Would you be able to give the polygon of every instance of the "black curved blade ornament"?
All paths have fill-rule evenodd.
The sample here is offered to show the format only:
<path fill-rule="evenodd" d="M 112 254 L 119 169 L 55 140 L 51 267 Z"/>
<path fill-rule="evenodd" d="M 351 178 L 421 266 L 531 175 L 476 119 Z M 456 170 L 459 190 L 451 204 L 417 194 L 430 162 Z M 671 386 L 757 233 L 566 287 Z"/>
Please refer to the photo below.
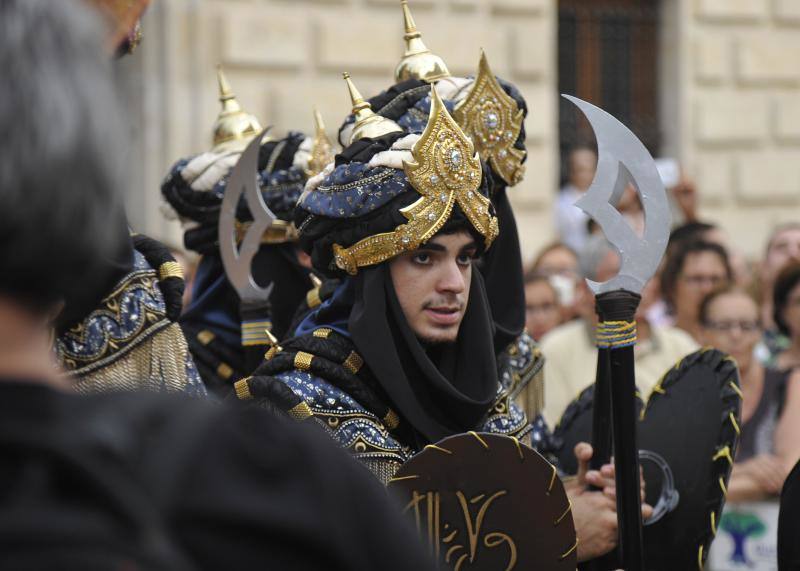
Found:
<path fill-rule="evenodd" d="M 598 144 L 598 163 L 595 176 L 589 189 L 575 204 L 598 223 L 608 240 L 617 250 L 620 256 L 621 264 L 618 275 L 610 280 L 601 283 L 586 280 L 595 295 L 621 289 L 638 293 L 655 273 L 666 249 L 671 223 L 671 217 L 666 192 L 651 155 L 637 137 L 625 126 L 610 114 L 595 106 L 574 96 L 562 95 L 578 107 L 592 126 Z M 613 204 L 619 199 L 629 181 L 635 186 L 643 207 L 645 216 L 644 236 L 638 237 Z"/>
<path fill-rule="evenodd" d="M 272 224 L 276 217 L 263 200 L 258 183 L 258 161 L 260 145 L 263 137 L 270 128 L 266 128 L 250 142 L 232 171 L 222 202 L 218 227 L 218 235 L 221 256 L 228 280 L 233 285 L 243 302 L 253 303 L 266 302 L 269 298 L 272 287 L 261 288 L 253 279 L 251 266 L 253 258 L 259 250 L 263 234 Z M 253 217 L 253 221 L 245 234 L 240 247 L 237 243 L 236 218 L 237 207 L 242 194 Z"/>

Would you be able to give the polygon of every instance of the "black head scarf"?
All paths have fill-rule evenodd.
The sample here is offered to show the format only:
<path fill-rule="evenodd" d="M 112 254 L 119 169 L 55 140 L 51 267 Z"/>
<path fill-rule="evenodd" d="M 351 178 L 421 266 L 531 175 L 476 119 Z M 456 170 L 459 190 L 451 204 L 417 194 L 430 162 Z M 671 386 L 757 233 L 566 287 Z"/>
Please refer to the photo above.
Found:
<path fill-rule="evenodd" d="M 450 435 L 475 429 L 488 412 L 498 387 L 497 370 L 492 343 L 492 324 L 483 282 L 479 272 L 473 271 L 467 308 L 455 343 L 438 345 L 426 348 L 419 340 L 406 321 L 395 292 L 387 263 L 371 268 L 363 268 L 355 278 L 355 301 L 349 317 L 348 327 L 352 339 L 382 389 L 404 419 L 425 442 L 435 442 Z"/>
<path fill-rule="evenodd" d="M 497 352 L 502 351 L 521 334 L 525 326 L 525 297 L 522 259 L 517 228 L 511 205 L 504 189 L 494 194 L 492 201 L 496 210 L 500 232 L 478 267 L 484 279 L 495 330 L 494 347 Z"/>

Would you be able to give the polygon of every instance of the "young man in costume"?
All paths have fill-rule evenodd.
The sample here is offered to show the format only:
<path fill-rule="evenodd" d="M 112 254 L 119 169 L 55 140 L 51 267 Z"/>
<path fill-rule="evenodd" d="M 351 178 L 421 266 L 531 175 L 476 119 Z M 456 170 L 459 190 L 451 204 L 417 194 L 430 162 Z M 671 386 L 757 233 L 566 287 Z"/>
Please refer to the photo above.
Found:
<path fill-rule="evenodd" d="M 294 207 L 308 176 L 320 171 L 332 158 L 331 146 L 326 136 L 319 113 L 315 114 L 317 129 L 314 138 L 293 131 L 279 141 L 264 137 L 259 154 L 259 185 L 264 202 L 277 217 L 262 238 L 262 245 L 252 262 L 253 278 L 263 287 L 271 286 L 270 298 L 261 304 L 243 303 L 226 275 L 220 252 L 218 229 L 222 201 L 231 171 L 249 141 L 262 132 L 258 119 L 241 108 L 220 68 L 218 75 L 222 110 L 214 126 L 214 147 L 209 151 L 177 161 L 162 185 L 162 194 L 187 228 L 184 237 L 185 247 L 202 255 L 195 280 L 191 303 L 181 318 L 181 324 L 202 377 L 208 387 L 220 394 L 229 393 L 232 383 L 249 373 L 261 362 L 271 336 L 280 339 L 286 334 L 295 311 L 312 285 L 307 257 L 297 246 L 297 233 L 291 219 Z M 237 242 L 241 240 L 254 218 L 242 199 L 237 211 Z"/>
<path fill-rule="evenodd" d="M 519 181 L 523 173 L 525 101 L 512 85 L 496 81 L 484 56 L 476 79 L 451 78 L 443 61 L 426 49 L 404 1 L 407 51 L 395 75 L 399 83 L 366 103 L 352 88 L 354 111 L 340 130 L 340 144 L 352 143 L 326 172 L 328 180 L 312 180 L 298 206 L 301 236 L 308 231 L 313 260 L 321 271 L 329 270 L 331 247 L 343 251 L 332 231 L 351 244 L 363 235 L 396 225 L 407 217 L 404 205 L 420 195 L 395 200 L 397 207 L 385 207 L 382 221 L 372 194 L 386 202 L 390 193 L 397 194 L 397 176 L 380 169 L 408 167 L 410 146 L 437 120 L 431 107 L 452 109 L 459 124 L 465 126 L 485 162 L 481 190 L 490 195 L 501 230 L 498 239 L 456 288 L 421 278 L 413 268 L 441 267 L 449 254 L 451 267 L 458 264 L 457 235 L 464 246 L 464 233 L 433 238 L 435 253 L 422 246 L 419 252 L 402 254 L 386 264 L 392 269 L 367 268 L 349 279 L 297 333 L 307 335 L 283 344 L 284 356 L 273 349 L 272 358 L 258 373 L 265 375 L 239 383 L 238 392 L 244 398 L 278 391 L 269 375 L 287 381 L 286 367 L 297 371 L 288 384 L 295 392 L 273 399 L 297 418 L 314 413 L 325 422 L 336 438 L 374 469 L 384 481 L 408 452 L 453 432 L 471 429 L 522 435 L 545 455 L 550 451 L 549 432 L 541 417 L 541 377 L 520 399 L 535 420 L 531 426 L 514 401 L 541 369 L 540 353 L 524 329 L 524 290 L 519 242 L 505 187 Z M 586 559 L 611 549 L 616 542 L 616 520 L 612 504 L 601 494 L 585 492 L 585 476 L 570 489 L 579 536 L 579 558 Z M 386 401 L 401 409 L 412 405 L 399 400 L 402 386 L 425 408 L 442 401 L 438 422 L 452 423 L 468 404 L 475 407 L 472 423 L 410 439 L 402 433 L 406 412 L 400 409 L 401 423 Z M 469 300 L 456 340 L 433 323 L 456 317 L 462 296 Z M 487 242 L 456 208 L 444 231 L 465 226 L 476 239 L 477 252 Z M 471 373 L 486 381 L 469 386 L 471 390 L 483 390 L 480 405 L 472 395 L 462 393 L 460 383 L 469 383 Z M 344 217 L 358 201 L 366 204 L 347 230 Z M 480 336 L 490 336 L 490 350 L 465 349 Z M 383 275 L 382 284 L 368 286 L 370 278 L 360 274 L 381 275 L 391 274 L 391 287 Z M 591 446 L 582 445 L 577 452 L 583 462 L 591 457 Z M 391 336 L 379 335 L 387 311 Z M 328 208 L 330 221 L 321 223 L 320 205 Z M 329 380 L 322 390 L 310 371 Z M 353 405 L 372 413 L 370 419 L 360 418 Z M 443 338 L 450 343 L 430 345 L 430 340 Z M 333 262 L 347 268 L 348 257 Z M 489 322 L 479 324 L 474 314 L 482 315 Z M 352 174 L 355 170 L 366 180 L 362 184 Z M 437 170 L 426 183 L 442 178 Z M 587 477 L 599 483 L 600 475 L 595 472 Z M 451 312 L 453 317 L 437 316 L 438 311 Z M 375 248 L 366 237 L 363 248 Z M 448 99 L 433 104 L 443 92 Z M 437 81 L 433 100 L 430 83 Z M 495 398 L 487 398 L 494 383 Z M 385 288 L 386 301 L 377 301 Z M 327 347 L 341 344 L 334 353 Z M 398 126 L 407 136 L 398 136 Z"/>
<path fill-rule="evenodd" d="M 74 299 L 80 293 L 103 295 L 110 272 L 106 260 L 123 247 L 126 236 L 108 221 L 123 218 L 121 187 L 125 186 L 125 144 L 108 61 L 100 53 L 100 22 L 78 1 L 4 0 L 0 5 L 0 61 L 7 81 L 0 85 L 0 125 L 15 126 L 0 143 L 0 426 L 0 569 L 246 569 L 260 567 L 279 569 L 391 570 L 432 569 L 414 534 L 403 524 L 378 482 L 322 437 L 255 410 L 232 409 L 178 396 L 143 394 L 75 395 L 57 368 L 51 348 L 51 321 L 64 299 Z"/>

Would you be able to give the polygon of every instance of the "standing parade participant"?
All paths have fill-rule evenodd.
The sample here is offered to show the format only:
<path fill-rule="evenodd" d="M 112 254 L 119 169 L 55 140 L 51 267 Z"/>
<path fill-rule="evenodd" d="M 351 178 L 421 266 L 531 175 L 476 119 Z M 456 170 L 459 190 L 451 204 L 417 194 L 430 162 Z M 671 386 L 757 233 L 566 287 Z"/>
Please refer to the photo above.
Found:
<path fill-rule="evenodd" d="M 271 289 L 265 298 L 243 301 L 225 271 L 218 238 L 218 222 L 231 171 L 247 144 L 262 132 L 259 121 L 241 108 L 220 68 L 218 75 L 222 110 L 214 126 L 214 149 L 176 162 L 162 186 L 162 194 L 186 226 L 184 241 L 187 248 L 201 254 L 191 302 L 181 319 L 181 323 L 202 376 L 208 387 L 221 394 L 229 393 L 232 383 L 251 372 L 258 365 L 272 337 L 281 338 L 286 334 L 295 311 L 312 284 L 307 264 L 297 245 L 297 232 L 291 220 L 294 207 L 308 176 L 317 173 L 331 158 L 331 150 L 319 114 L 315 114 L 317 129 L 313 138 L 294 131 L 278 141 L 265 137 L 261 140 L 258 156 L 258 182 L 264 202 L 278 218 L 260 238 L 260 246 L 252 262 L 253 276 L 257 283 Z M 236 202 L 236 243 L 242 242 L 256 214 L 243 203 Z"/>
<path fill-rule="evenodd" d="M 433 93 L 428 83 L 415 78 L 401 83 L 372 100 L 380 111 L 395 118 L 396 122 L 375 114 L 351 84 L 354 115 L 340 131 L 340 142 L 348 147 L 321 176 L 310 181 L 299 204 L 298 223 L 302 242 L 309 246 L 316 268 L 331 275 L 349 273 L 331 300 L 310 316 L 298 331 L 298 337 L 273 348 L 255 376 L 236 384 L 239 398 L 266 401 L 298 418 L 314 418 L 325 425 L 337 441 L 349 448 L 386 482 L 398 466 L 426 444 L 449 434 L 441 426 L 448 422 L 450 434 L 472 429 L 535 437 L 527 441 L 541 447 L 542 426 L 531 427 L 513 398 L 538 370 L 538 358 L 528 336 L 521 335 L 524 319 L 521 263 L 513 216 L 503 193 L 501 200 L 511 231 L 499 256 L 505 255 L 510 264 L 506 292 L 519 288 L 517 308 L 499 293 L 504 276 L 498 268 L 488 273 L 496 285 L 495 295 L 486 299 L 481 275 L 470 270 L 472 287 L 464 320 L 449 343 L 439 346 L 424 342 L 428 307 L 420 308 L 421 318 L 414 322 L 414 308 L 403 307 L 399 317 L 403 286 L 392 271 L 392 285 L 388 288 L 382 266 L 398 266 L 403 260 L 423 266 L 445 266 L 444 255 L 429 253 L 420 245 L 422 259 L 413 262 L 414 254 L 405 251 L 421 241 L 402 233 L 397 251 L 376 251 L 392 241 L 380 229 L 395 227 L 409 209 L 404 206 L 422 193 L 403 191 L 391 169 L 409 168 L 411 149 L 425 148 L 418 133 L 436 131 L 433 108 L 443 110 L 454 103 L 439 99 L 439 85 L 462 86 L 464 100 L 468 102 L 473 81 L 444 78 Z M 488 164 L 498 164 L 497 172 L 485 170 L 481 186 L 488 197 L 488 188 L 505 187 L 500 177 L 518 180 L 524 155 L 522 120 L 524 102 L 515 90 L 519 103 L 506 95 L 510 103 L 498 105 L 499 86 L 482 57 L 480 78 L 474 81 L 484 93 L 494 90 L 491 100 L 495 107 L 475 112 L 483 124 L 490 127 L 486 140 L 496 137 L 495 128 L 516 121 L 501 131 L 507 143 L 494 145 L 495 159 L 487 152 Z M 580 558 L 590 558 L 613 547 L 616 527 L 613 509 L 603 503 L 602 494 L 585 494 L 582 481 L 571 498 L 581 506 L 586 542 L 578 545 Z M 457 384 L 480 372 L 485 380 L 484 396 L 496 392 L 494 407 L 488 397 L 474 410 L 472 423 L 458 429 L 456 413 L 466 404 Z M 442 72 L 444 62 L 427 55 L 405 5 L 407 37 L 414 42 L 399 69 L 409 69 L 409 59 L 421 68 Z M 475 335 L 487 336 L 490 350 L 463 352 Z M 492 299 L 508 305 L 500 320 L 478 304 L 490 306 Z M 408 422 L 406 406 L 421 425 L 439 423 L 426 435 Z M 498 367 L 497 347 L 508 348 L 506 367 Z M 496 161 L 508 157 L 510 147 L 515 152 L 511 170 Z M 438 170 L 423 182 L 436 186 L 443 179 Z M 431 408 L 444 399 L 451 400 L 446 412 Z M 378 208 L 394 197 L 401 208 Z M 476 326 L 475 314 L 485 314 L 488 322 Z M 461 213 L 459 224 L 475 231 Z M 458 304 L 449 303 L 448 312 L 459 314 Z M 378 335 L 387 320 L 389 336 Z M 481 416 L 496 422 L 480 426 Z M 462 166 L 463 152 L 459 151 L 455 160 Z M 405 330 L 409 325 L 421 342 Z M 419 382 L 420 375 L 429 375 L 429 381 Z M 399 403 L 399 415 L 389 403 Z M 584 448 L 581 461 L 589 460 Z M 465 195 L 477 197 L 475 189 Z M 513 272 L 515 258 L 519 271 Z"/>
<path fill-rule="evenodd" d="M 181 269 L 166 247 L 151 238 L 130 231 L 124 211 L 110 213 L 107 224 L 119 234 L 118 247 L 100 260 L 105 271 L 100 273 L 105 281 L 99 289 L 89 288 L 75 292 L 64 300 L 64 306 L 56 322 L 55 351 L 61 366 L 74 380 L 76 389 L 84 394 L 114 390 L 143 390 L 159 392 L 182 392 L 194 395 L 204 395 L 205 391 L 177 321 L 182 309 L 183 278 Z M 91 1 L 109 21 L 109 48 L 119 56 L 132 52 L 141 40 L 140 18 L 149 3 L 145 0 L 121 2 L 95 0 Z"/>

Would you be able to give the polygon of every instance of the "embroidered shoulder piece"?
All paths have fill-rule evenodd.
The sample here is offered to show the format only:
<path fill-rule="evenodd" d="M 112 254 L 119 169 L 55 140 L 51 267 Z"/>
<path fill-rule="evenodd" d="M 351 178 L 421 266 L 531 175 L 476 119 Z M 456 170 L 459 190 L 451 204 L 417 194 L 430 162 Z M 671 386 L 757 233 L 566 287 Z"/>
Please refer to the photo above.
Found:
<path fill-rule="evenodd" d="M 149 266 L 138 250 L 135 254 L 134 270 L 123 278 L 114 289 L 90 315 L 56 340 L 55 349 L 59 360 L 68 371 L 78 375 L 82 375 L 103 367 L 117 360 L 153 335 L 169 326 L 170 322 L 166 317 L 165 303 L 157 284 L 158 280 L 156 271 Z"/>

